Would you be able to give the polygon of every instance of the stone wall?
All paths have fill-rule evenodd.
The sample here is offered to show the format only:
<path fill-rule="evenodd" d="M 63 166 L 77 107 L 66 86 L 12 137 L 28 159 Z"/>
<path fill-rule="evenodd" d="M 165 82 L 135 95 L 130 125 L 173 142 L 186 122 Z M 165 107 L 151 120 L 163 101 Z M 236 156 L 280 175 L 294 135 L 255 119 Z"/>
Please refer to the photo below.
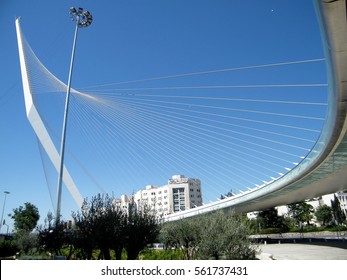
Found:
<path fill-rule="evenodd" d="M 338 237 L 343 238 L 347 238 L 347 231 L 334 232 L 326 231 L 322 231 L 318 232 L 307 232 L 301 233 L 297 232 L 293 232 L 278 234 L 266 234 L 252 235 L 251 238 L 336 238 Z"/>

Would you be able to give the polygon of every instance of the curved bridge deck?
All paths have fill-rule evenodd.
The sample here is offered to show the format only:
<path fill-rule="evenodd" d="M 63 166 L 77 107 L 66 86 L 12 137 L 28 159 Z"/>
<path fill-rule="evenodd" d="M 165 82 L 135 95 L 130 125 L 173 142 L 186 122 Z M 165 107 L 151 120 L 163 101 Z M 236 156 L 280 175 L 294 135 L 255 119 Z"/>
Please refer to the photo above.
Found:
<path fill-rule="evenodd" d="M 226 208 L 233 208 L 237 212 L 250 212 L 265 209 L 276 206 L 297 202 L 346 189 L 347 185 L 347 135 L 346 112 L 347 90 L 346 86 L 347 76 L 347 31 L 346 0 L 333 1 L 315 0 L 315 4 L 322 35 L 323 44 L 325 49 L 327 63 L 329 86 L 329 105 L 327 118 L 321 134 L 317 142 L 308 155 L 296 168 L 280 178 L 260 188 L 196 208 L 166 216 L 165 221 L 171 221 Z"/>

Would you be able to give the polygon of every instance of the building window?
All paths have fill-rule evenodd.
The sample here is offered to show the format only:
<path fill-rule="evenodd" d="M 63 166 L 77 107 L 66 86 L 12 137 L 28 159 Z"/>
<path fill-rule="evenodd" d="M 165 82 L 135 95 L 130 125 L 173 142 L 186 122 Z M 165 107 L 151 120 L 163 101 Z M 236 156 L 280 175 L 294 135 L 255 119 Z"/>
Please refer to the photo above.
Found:
<path fill-rule="evenodd" d="M 174 188 L 173 191 L 173 204 L 174 212 L 182 211 L 186 210 L 185 203 L 185 189 L 183 188 Z"/>

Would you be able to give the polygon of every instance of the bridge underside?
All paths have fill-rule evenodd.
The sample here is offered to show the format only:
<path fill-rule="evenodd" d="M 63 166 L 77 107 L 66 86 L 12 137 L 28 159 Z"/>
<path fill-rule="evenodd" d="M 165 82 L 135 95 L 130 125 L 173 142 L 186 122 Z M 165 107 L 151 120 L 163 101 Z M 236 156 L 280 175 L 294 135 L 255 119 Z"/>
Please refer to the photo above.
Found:
<path fill-rule="evenodd" d="M 347 90 L 346 86 L 347 76 L 347 30 L 346 1 L 332 1 L 316 0 L 317 15 L 321 25 L 323 42 L 326 52 L 326 56 L 328 65 L 330 90 L 329 103 L 329 109 L 326 123 L 321 136 L 312 151 L 304 161 L 292 172 L 301 173 L 305 168 L 305 164 L 309 167 L 308 172 L 293 182 L 281 187 L 273 188 L 270 184 L 267 188 L 266 194 L 255 197 L 247 203 L 240 203 L 236 208 L 242 211 L 249 211 L 263 209 L 278 205 L 282 205 L 307 199 L 342 190 L 347 189 L 347 157 L 346 110 Z M 287 180 L 286 176 L 281 180 Z M 288 174 L 289 180 L 291 175 L 292 174 Z M 248 204 L 254 204 L 256 207 L 250 205 Z"/>
<path fill-rule="evenodd" d="M 171 221 L 201 214 L 220 209 L 231 208 L 238 212 L 249 212 L 263 210 L 268 208 L 297 202 L 347 189 L 347 131 L 346 115 L 347 89 L 346 85 L 347 79 L 347 31 L 346 0 L 331 1 L 327 0 L 315 0 L 315 4 L 325 50 L 327 64 L 329 85 L 329 107 L 326 122 L 319 139 L 306 158 L 294 169 L 282 177 L 262 187 L 237 196 L 225 199 L 206 205 L 168 216 L 166 220 Z"/>

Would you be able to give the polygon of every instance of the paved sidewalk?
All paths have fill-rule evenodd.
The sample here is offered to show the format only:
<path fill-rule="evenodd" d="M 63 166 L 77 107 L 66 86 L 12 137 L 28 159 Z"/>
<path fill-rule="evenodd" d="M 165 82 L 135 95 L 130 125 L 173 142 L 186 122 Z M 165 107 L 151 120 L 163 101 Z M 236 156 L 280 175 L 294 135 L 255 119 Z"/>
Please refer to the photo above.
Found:
<path fill-rule="evenodd" d="M 258 258 L 261 260 L 347 260 L 347 249 L 339 247 L 332 246 L 304 244 L 290 244 L 263 244 L 259 246 L 259 251 Z"/>

